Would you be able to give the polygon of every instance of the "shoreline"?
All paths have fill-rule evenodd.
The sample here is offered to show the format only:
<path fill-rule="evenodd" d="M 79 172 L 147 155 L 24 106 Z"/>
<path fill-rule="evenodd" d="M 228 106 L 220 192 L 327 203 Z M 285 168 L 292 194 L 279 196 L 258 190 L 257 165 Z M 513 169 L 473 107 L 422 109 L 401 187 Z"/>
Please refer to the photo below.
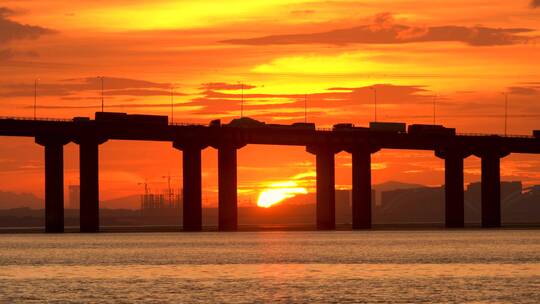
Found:
<path fill-rule="evenodd" d="M 440 231 L 444 230 L 451 231 L 464 231 L 483 230 L 487 231 L 500 230 L 540 230 L 540 223 L 528 224 L 506 224 L 499 228 L 483 228 L 478 224 L 469 224 L 462 228 L 447 228 L 442 224 L 381 224 L 373 225 L 372 229 L 353 230 L 351 226 L 346 224 L 336 225 L 336 230 L 317 230 L 314 225 L 305 225 L 301 224 L 297 225 L 292 224 L 286 225 L 239 225 L 238 230 L 232 232 L 261 232 L 276 231 L 280 232 L 303 231 L 324 231 L 328 232 L 335 231 L 356 231 L 360 232 L 379 231 Z M 218 226 L 205 226 L 201 232 L 195 232 L 183 231 L 181 226 L 163 225 L 154 225 L 150 226 L 102 226 L 99 233 L 152 233 L 165 232 L 192 233 L 218 232 Z M 44 227 L 0 227 L 0 234 L 20 234 L 45 233 Z M 80 233 L 79 227 L 73 226 L 67 226 L 63 233 Z M 62 234 L 60 233 L 51 233 L 54 234 Z"/>

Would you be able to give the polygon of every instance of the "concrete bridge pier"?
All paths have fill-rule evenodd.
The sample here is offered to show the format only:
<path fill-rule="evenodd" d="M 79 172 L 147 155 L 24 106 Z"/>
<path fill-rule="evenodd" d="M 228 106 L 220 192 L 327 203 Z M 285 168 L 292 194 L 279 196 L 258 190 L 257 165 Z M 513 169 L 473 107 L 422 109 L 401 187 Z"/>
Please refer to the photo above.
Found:
<path fill-rule="evenodd" d="M 201 154 L 202 146 L 190 144 L 191 145 L 186 145 L 179 142 L 174 142 L 172 146 L 183 151 L 182 158 L 183 156 L 183 231 L 202 231 L 202 183 L 201 160 Z"/>
<path fill-rule="evenodd" d="M 45 152 L 45 232 L 50 233 L 60 233 L 64 232 L 64 183 L 63 160 L 63 146 L 70 141 L 50 136 L 52 137 L 42 137 L 38 136 L 34 141 L 38 144 L 44 146 Z"/>
<path fill-rule="evenodd" d="M 464 207 L 464 158 L 468 157 L 471 154 L 454 149 L 447 149 L 445 150 L 437 150 L 435 153 L 437 157 L 444 159 L 445 163 L 445 226 L 448 228 L 463 228 L 465 224 L 464 215 L 465 212 Z"/>
<path fill-rule="evenodd" d="M 352 155 L 352 229 L 370 229 L 372 226 L 372 195 L 371 172 L 371 154 L 379 150 L 372 147 L 357 147 L 349 151 Z"/>
<path fill-rule="evenodd" d="M 230 144 L 226 144 L 218 147 L 218 214 L 218 227 L 219 231 L 235 231 L 238 229 L 237 200 L 237 149 L 240 147 Z"/>
<path fill-rule="evenodd" d="M 481 160 L 481 219 L 482 227 L 487 228 L 494 228 L 501 227 L 501 203 L 500 170 L 500 159 L 508 155 L 510 153 L 504 153 L 490 148 L 489 150 L 480 154 Z"/>
<path fill-rule="evenodd" d="M 79 145 L 80 159 L 80 232 L 91 233 L 99 232 L 99 145 L 105 142 L 105 140 L 100 140 L 92 137 L 90 138 L 83 138 L 77 141 Z"/>
<path fill-rule="evenodd" d="M 335 157 L 334 159 L 335 152 L 332 148 L 325 146 L 309 146 L 307 149 L 308 152 L 316 156 L 316 192 L 316 226 L 318 230 L 331 230 L 335 229 Z"/>

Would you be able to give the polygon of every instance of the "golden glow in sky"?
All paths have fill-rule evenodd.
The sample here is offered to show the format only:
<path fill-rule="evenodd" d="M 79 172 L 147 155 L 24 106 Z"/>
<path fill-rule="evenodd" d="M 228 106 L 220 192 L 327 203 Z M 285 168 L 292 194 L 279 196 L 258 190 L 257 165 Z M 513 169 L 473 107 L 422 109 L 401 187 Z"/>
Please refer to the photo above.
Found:
<path fill-rule="evenodd" d="M 298 194 L 306 194 L 308 193 L 307 189 L 303 187 L 299 187 L 297 183 L 293 181 L 289 181 L 287 182 L 283 182 L 273 183 L 267 186 L 268 188 L 260 192 L 257 202 L 257 206 L 265 208 L 268 208 L 279 203 L 288 198 L 292 198 Z"/>

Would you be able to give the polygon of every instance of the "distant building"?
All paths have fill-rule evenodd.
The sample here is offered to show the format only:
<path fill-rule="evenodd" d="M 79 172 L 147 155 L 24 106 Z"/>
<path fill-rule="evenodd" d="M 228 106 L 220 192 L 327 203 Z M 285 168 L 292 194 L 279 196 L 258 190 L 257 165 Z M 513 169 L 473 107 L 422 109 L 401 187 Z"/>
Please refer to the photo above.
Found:
<path fill-rule="evenodd" d="M 181 220 L 182 210 L 182 204 L 183 200 L 182 195 L 182 191 L 175 192 L 171 191 L 165 191 L 167 192 L 162 194 L 146 193 L 141 196 L 141 216 L 146 224 L 166 224 L 177 223 Z"/>
<path fill-rule="evenodd" d="M 346 224 L 352 223 L 352 190 L 341 190 L 337 189 L 335 192 L 335 203 L 336 223 L 341 224 L 348 223 Z M 372 206 L 374 206 L 376 202 L 376 192 L 372 188 L 371 201 Z"/>
<path fill-rule="evenodd" d="M 69 185 L 68 188 L 69 201 L 68 206 L 69 209 L 80 209 L 80 185 Z"/>
<path fill-rule="evenodd" d="M 420 223 L 443 223 L 445 214 L 445 187 L 423 187 L 386 191 L 382 192 L 380 205 L 375 205 L 373 216 L 375 223 L 391 224 Z M 540 223 L 540 186 L 532 186 L 524 191 L 521 182 L 517 181 L 501 182 L 501 210 L 503 223 Z M 465 223 L 480 223 L 481 215 L 481 182 L 476 182 L 468 185 L 464 194 L 465 219 Z"/>
<path fill-rule="evenodd" d="M 501 201 L 509 199 L 513 196 L 520 196 L 523 190 L 521 181 L 513 181 L 509 182 L 503 181 L 501 184 Z M 468 185 L 465 194 L 465 198 L 470 201 L 477 202 L 481 202 L 481 182 L 476 182 Z"/>
<path fill-rule="evenodd" d="M 476 182 L 468 185 L 464 194 L 465 198 L 465 223 L 476 223 L 480 222 L 481 216 L 481 182 Z M 512 218 L 512 213 L 516 210 L 509 209 L 508 203 L 520 199 L 522 195 L 522 183 L 519 181 L 515 181 L 509 182 L 503 181 L 500 186 L 501 194 L 501 203 L 502 217 L 503 221 L 507 220 Z"/>
<path fill-rule="evenodd" d="M 374 212 L 374 221 L 380 223 L 431 223 L 442 222 L 444 219 L 444 187 L 419 187 L 421 188 L 401 189 L 381 192 L 381 201 L 379 205 L 375 205 Z"/>
<path fill-rule="evenodd" d="M 540 185 L 535 185 L 531 187 L 530 187 L 528 192 L 535 195 L 540 195 Z"/>

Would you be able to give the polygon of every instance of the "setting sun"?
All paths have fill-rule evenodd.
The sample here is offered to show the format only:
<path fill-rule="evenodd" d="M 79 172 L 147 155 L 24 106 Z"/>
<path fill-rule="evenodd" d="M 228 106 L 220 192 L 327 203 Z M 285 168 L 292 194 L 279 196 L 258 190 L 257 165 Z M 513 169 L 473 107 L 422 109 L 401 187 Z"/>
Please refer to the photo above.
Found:
<path fill-rule="evenodd" d="M 307 189 L 303 187 L 299 187 L 297 183 L 293 181 L 284 182 L 274 183 L 270 184 L 267 189 L 263 190 L 260 194 L 257 202 L 257 206 L 267 208 L 279 203 L 285 199 L 294 197 L 298 194 L 308 194 Z"/>

